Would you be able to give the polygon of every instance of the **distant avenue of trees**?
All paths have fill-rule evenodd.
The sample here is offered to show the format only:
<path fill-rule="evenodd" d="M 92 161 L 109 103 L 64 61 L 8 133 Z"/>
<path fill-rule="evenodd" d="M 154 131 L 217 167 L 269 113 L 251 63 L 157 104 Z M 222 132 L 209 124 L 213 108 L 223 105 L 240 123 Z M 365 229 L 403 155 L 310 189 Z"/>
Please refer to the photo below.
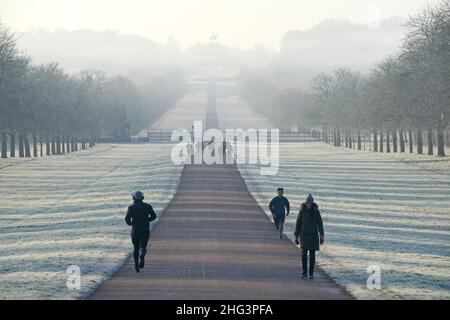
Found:
<path fill-rule="evenodd" d="M 433 155 L 437 145 L 437 155 L 445 157 L 445 143 L 449 146 L 450 102 L 450 0 L 444 0 L 437 5 L 428 7 L 409 19 L 407 25 L 409 29 L 400 52 L 377 65 L 369 75 L 365 76 L 347 69 L 339 69 L 330 74 L 320 74 L 313 80 L 310 91 L 306 93 L 297 89 L 278 89 L 269 81 L 249 71 L 242 73 L 241 84 L 241 95 L 255 109 L 265 114 L 280 126 L 302 124 L 310 128 L 325 141 L 336 146 L 363 149 L 365 141 L 370 141 L 372 151 L 387 152 L 411 152 L 424 153 L 424 145 L 428 147 L 427 154 Z"/>
<path fill-rule="evenodd" d="M 69 74 L 57 64 L 33 65 L 30 59 L 19 52 L 15 36 L 6 26 L 0 23 L 0 158 L 17 157 L 33 157 L 65 154 L 94 146 L 99 139 L 126 140 L 132 134 L 149 125 L 151 121 L 159 116 L 184 93 L 184 81 L 177 72 L 167 72 L 163 75 L 152 77 L 143 87 L 138 87 L 129 79 L 123 76 L 108 77 L 100 71 L 88 70 L 73 74 Z"/>

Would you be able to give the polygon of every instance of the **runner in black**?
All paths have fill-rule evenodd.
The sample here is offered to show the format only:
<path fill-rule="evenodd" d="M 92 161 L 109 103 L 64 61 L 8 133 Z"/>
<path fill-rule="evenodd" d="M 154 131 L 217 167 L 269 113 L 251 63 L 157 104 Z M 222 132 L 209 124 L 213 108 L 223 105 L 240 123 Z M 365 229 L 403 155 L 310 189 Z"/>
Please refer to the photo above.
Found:
<path fill-rule="evenodd" d="M 133 197 L 134 203 L 128 207 L 128 211 L 125 220 L 128 225 L 132 226 L 131 236 L 134 249 L 133 256 L 134 254 L 135 269 L 138 274 L 145 265 L 145 256 L 147 252 L 147 248 L 150 232 L 150 222 L 154 221 L 157 217 L 151 205 L 144 202 L 144 194 L 138 190 L 137 192 L 133 193 Z"/>

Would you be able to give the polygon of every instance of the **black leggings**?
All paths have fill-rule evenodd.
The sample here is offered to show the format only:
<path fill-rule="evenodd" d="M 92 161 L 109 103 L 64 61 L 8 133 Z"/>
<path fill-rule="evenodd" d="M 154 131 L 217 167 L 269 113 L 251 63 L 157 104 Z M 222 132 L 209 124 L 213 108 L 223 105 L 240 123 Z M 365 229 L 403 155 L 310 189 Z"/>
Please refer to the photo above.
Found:
<path fill-rule="evenodd" d="M 149 232 L 133 232 L 131 236 L 134 249 L 133 253 L 135 265 L 139 263 L 139 257 L 141 256 L 145 257 L 145 256 L 147 252 L 147 246 L 149 238 Z"/>
<path fill-rule="evenodd" d="M 309 275 L 313 275 L 314 274 L 315 258 L 315 250 L 302 249 L 302 260 L 303 274 L 306 275 L 307 273 L 308 268 L 307 267 L 307 258 L 308 252 L 309 250 L 310 260 L 309 271 Z"/>

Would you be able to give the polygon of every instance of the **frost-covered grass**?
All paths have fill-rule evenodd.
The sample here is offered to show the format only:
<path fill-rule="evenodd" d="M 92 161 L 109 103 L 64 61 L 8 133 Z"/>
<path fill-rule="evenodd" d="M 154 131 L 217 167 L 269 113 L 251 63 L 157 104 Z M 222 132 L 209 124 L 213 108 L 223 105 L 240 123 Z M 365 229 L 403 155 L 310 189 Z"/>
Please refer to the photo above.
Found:
<path fill-rule="evenodd" d="M 319 265 L 339 283 L 343 285 L 355 296 L 362 299 L 450 299 L 450 159 L 406 154 L 383 154 L 366 151 L 355 151 L 334 147 L 319 142 L 315 143 L 289 143 L 280 145 L 280 172 L 275 176 L 260 176 L 258 167 L 247 165 L 239 166 L 250 191 L 268 214 L 267 204 L 274 195 L 277 187 L 285 187 L 286 195 L 290 200 L 294 214 L 287 218 L 286 234 L 292 238 L 295 221 L 300 204 L 309 192 L 314 193 L 324 218 L 326 241 L 318 257 Z M 366 284 L 368 275 L 367 268 L 372 265 L 381 267 L 381 290 L 368 290 Z"/>
<path fill-rule="evenodd" d="M 280 148 L 280 170 L 276 176 L 261 176 L 258 166 L 240 165 L 239 169 L 251 193 L 269 216 L 268 204 L 280 186 L 285 187 L 294 214 L 287 218 L 286 233 L 292 240 L 296 216 L 301 203 L 309 192 L 314 194 L 321 208 L 325 223 L 326 243 L 319 255 L 319 265 L 338 282 L 343 285 L 355 296 L 362 299 L 389 299 L 406 298 L 429 299 L 450 299 L 450 158 L 403 153 L 384 154 L 367 151 L 359 151 L 333 147 L 322 142 L 312 143 L 283 143 Z M 235 97 L 218 103 L 219 122 L 222 128 L 270 128 L 268 121 L 252 112 L 242 101 Z M 368 266 L 379 266 L 382 272 L 382 290 L 367 290 Z"/>
<path fill-rule="evenodd" d="M 99 283 L 109 277 L 129 256 L 131 245 L 128 228 L 123 219 L 133 191 L 139 189 L 145 192 L 147 201 L 153 205 L 159 215 L 176 191 L 182 167 L 173 165 L 170 156 L 171 145 L 141 145 L 123 144 L 119 145 L 101 145 L 96 148 L 64 156 L 55 156 L 33 159 L 0 159 L 0 299 L 72 299 L 83 298 L 97 287 Z M 82 273 L 82 288 L 78 291 L 69 291 L 66 286 L 66 269 L 71 265 L 79 265 Z"/>

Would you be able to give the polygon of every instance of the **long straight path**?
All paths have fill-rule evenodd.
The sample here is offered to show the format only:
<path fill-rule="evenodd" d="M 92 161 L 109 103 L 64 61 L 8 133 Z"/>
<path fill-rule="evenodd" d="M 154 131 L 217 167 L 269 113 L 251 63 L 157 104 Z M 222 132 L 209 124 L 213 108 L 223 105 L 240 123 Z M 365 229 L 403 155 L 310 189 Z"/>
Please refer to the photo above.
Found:
<path fill-rule="evenodd" d="M 135 274 L 132 258 L 108 280 L 89 298 L 94 299 L 174 299 L 179 300 L 208 299 L 212 300 L 227 299 L 235 300 L 256 299 L 351 299 L 351 296 L 333 282 L 321 270 L 316 271 L 316 280 L 300 279 L 300 257 L 298 248 L 286 239 L 280 240 L 274 227 L 248 191 L 239 172 L 235 166 L 227 165 L 190 165 L 184 167 L 178 191 L 173 200 L 166 209 L 160 221 L 152 231 L 146 268 L 139 274 Z"/>

